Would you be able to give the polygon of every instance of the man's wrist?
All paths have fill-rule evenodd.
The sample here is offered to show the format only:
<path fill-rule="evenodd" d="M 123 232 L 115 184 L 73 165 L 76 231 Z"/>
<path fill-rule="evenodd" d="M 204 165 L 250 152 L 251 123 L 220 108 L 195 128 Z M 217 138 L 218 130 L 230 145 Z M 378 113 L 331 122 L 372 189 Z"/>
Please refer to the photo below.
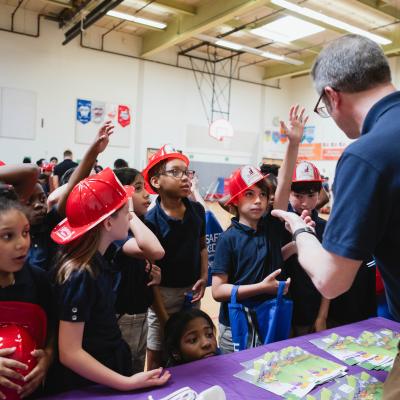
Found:
<path fill-rule="evenodd" d="M 309 226 L 303 226 L 294 230 L 292 237 L 292 241 L 296 241 L 297 236 L 301 234 L 306 233 L 310 234 L 316 237 L 316 233 L 315 233 L 314 229 Z"/>

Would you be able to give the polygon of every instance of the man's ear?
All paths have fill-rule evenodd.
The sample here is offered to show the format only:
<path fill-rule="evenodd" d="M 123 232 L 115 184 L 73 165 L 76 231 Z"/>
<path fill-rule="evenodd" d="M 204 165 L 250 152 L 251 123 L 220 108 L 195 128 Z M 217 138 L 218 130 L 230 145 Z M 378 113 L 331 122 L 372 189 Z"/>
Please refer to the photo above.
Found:
<path fill-rule="evenodd" d="M 332 88 L 333 87 L 328 86 L 324 88 L 325 93 L 325 97 L 327 98 L 328 105 L 327 105 L 329 109 L 336 108 L 336 109 L 340 106 L 341 102 L 341 97 L 340 92 L 337 91 Z"/>
<path fill-rule="evenodd" d="M 160 184 L 159 182 L 160 176 L 158 175 L 154 175 L 156 176 L 151 177 L 150 182 L 154 189 L 155 188 L 157 190 L 161 189 L 160 188 Z"/>

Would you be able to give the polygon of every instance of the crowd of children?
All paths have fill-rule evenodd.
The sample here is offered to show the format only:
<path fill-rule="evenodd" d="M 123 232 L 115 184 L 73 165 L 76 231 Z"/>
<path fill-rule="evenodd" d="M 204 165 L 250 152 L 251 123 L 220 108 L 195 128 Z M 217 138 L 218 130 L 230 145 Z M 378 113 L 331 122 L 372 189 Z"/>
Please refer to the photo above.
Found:
<path fill-rule="evenodd" d="M 268 171 L 247 165 L 233 172 L 230 179 L 230 196 L 225 203 L 235 215 L 230 227 L 219 236 L 212 267 L 209 272 L 206 240 L 206 213 L 203 205 L 193 200 L 189 159 L 169 145 L 163 146 L 149 161 L 143 172 L 130 168 L 123 159 L 116 160 L 114 171 L 97 165 L 97 156 L 106 150 L 113 127 L 109 121 L 102 126 L 79 165 L 72 161 L 72 152 L 66 151 L 60 164 L 53 160 L 51 168 L 41 162 L 41 170 L 30 163 L 0 166 L 0 335 L 13 335 L 5 328 L 15 325 L 35 338 L 37 331 L 27 319 L 19 323 L 6 312 L 17 303 L 16 313 L 25 319 L 24 309 L 34 304 L 44 311 L 46 327 L 32 352 L 18 361 L 15 347 L 0 348 L 0 399 L 33 397 L 98 384 L 125 391 L 166 384 L 171 374 L 162 368 L 235 351 L 236 324 L 231 309 L 232 298 L 249 310 L 267 304 L 283 291 L 293 303 L 293 317 L 289 314 L 284 316 L 291 324 L 291 334 L 296 336 L 367 318 L 375 314 L 375 269 L 366 262 L 359 272 L 351 290 L 331 302 L 321 296 L 297 261 L 295 244 L 281 221 L 271 216 L 271 209 L 287 209 L 302 216 L 321 241 L 326 222 L 318 216 L 317 207 L 322 180 L 318 169 L 310 162 L 295 163 L 307 118 L 297 105 L 289 110 L 290 126 L 281 125 L 288 138 L 287 150 L 277 178 L 277 168 Z M 212 296 L 220 304 L 218 343 L 213 321 L 200 307 L 210 273 L 212 277 Z M 250 323 L 255 331 L 268 331 L 265 321 L 256 316 Z M 255 341 L 249 335 L 245 347 L 263 344 L 266 340 L 260 334 Z M 49 178 L 39 184 L 40 172 Z M 151 208 L 150 194 L 158 195 Z"/>

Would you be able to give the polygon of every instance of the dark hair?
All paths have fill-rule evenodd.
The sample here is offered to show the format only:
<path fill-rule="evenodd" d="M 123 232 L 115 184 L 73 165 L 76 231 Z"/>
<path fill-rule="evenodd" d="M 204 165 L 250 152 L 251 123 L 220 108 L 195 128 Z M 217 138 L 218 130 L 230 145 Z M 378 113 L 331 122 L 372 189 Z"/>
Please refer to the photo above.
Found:
<path fill-rule="evenodd" d="M 255 186 L 256 186 L 260 189 L 266 192 L 268 197 L 270 196 L 270 188 L 265 178 L 256 183 Z"/>
<path fill-rule="evenodd" d="M 71 150 L 65 150 L 63 154 L 64 159 L 66 157 L 72 157 L 72 155 L 73 155 Z"/>
<path fill-rule="evenodd" d="M 122 168 L 118 168 L 113 170 L 113 171 L 119 180 L 123 185 L 131 185 L 134 181 L 138 175 L 141 175 L 140 171 L 137 170 L 132 168 L 126 167 Z"/>
<path fill-rule="evenodd" d="M 54 160 L 57 162 L 58 162 L 58 158 L 54 156 L 50 158 L 50 162 Z"/>
<path fill-rule="evenodd" d="M 164 339 L 166 356 L 168 360 L 168 364 L 178 364 L 183 361 L 175 356 L 180 353 L 180 342 L 184 332 L 188 323 L 197 318 L 201 318 L 205 319 L 212 329 L 215 331 L 215 327 L 212 320 L 208 314 L 201 310 L 196 308 L 192 308 L 188 309 L 185 309 L 171 315 L 165 326 L 164 333 Z"/>
<path fill-rule="evenodd" d="M 128 162 L 123 159 L 119 158 L 114 161 L 114 169 L 123 168 L 129 167 L 128 166 Z"/>
<path fill-rule="evenodd" d="M 291 191 L 292 191 L 296 193 L 308 194 L 315 193 L 315 192 L 319 193 L 322 187 L 322 182 L 309 182 L 305 181 L 307 182 L 293 182 L 291 186 Z"/>
<path fill-rule="evenodd" d="M 274 194 L 276 190 L 278 182 L 277 176 L 271 173 L 265 178 L 266 183 L 269 189 L 269 195 Z"/>
<path fill-rule="evenodd" d="M 41 167 L 44 160 L 45 162 L 45 159 L 44 158 L 40 158 L 40 159 L 36 161 L 37 166 Z"/>
<path fill-rule="evenodd" d="M 276 164 L 269 164 L 263 163 L 260 167 L 260 169 L 263 175 L 271 174 L 277 177 L 279 172 L 280 166 Z"/>
<path fill-rule="evenodd" d="M 29 157 L 24 157 L 23 159 L 23 163 L 31 163 L 31 158 Z"/>
<path fill-rule="evenodd" d="M 69 169 L 68 169 L 62 176 L 60 180 L 60 186 L 65 184 L 68 183 L 69 180 L 73 172 L 75 171 L 76 167 L 74 167 Z"/>
<path fill-rule="evenodd" d="M 156 176 L 164 172 L 165 168 L 165 166 L 170 159 L 166 159 L 161 161 L 152 167 L 148 172 L 148 180 L 151 187 L 155 192 L 158 192 L 156 188 L 151 184 L 151 178 L 154 176 Z"/>
<path fill-rule="evenodd" d="M 15 210 L 19 211 L 25 216 L 27 215 L 23 206 L 15 197 L 4 195 L 0 195 L 0 215 L 7 212 L 11 210 Z"/>
<path fill-rule="evenodd" d="M 18 196 L 13 186 L 2 182 L 0 182 L 0 198 L 6 198 L 10 200 L 17 201 L 18 201 Z"/>

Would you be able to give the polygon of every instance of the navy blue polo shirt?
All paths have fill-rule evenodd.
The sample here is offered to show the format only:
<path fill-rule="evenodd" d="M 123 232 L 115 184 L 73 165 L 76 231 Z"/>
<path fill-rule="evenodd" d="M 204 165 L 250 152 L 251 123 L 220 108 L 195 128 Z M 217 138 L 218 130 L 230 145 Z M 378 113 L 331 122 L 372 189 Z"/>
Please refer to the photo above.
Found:
<path fill-rule="evenodd" d="M 126 241 L 122 241 L 114 242 L 115 250 L 112 259 L 113 265 L 121 272 L 121 277 L 117 293 L 115 308 L 117 314 L 137 314 L 146 313 L 148 309 L 152 304 L 154 299 L 152 287 L 147 286 L 150 280 L 149 275 L 146 271 L 146 260 L 131 257 L 125 254 L 121 249 L 127 240 L 132 238 L 132 232 Z"/>
<path fill-rule="evenodd" d="M 200 243 L 200 239 L 205 236 L 205 211 L 203 206 L 199 203 L 190 201 L 186 198 L 182 199 L 186 208 L 184 216 L 182 220 L 176 219 L 167 215 L 161 206 L 161 200 L 158 196 L 155 206 L 145 215 L 145 223 L 153 232 L 157 237 L 165 251 L 165 255 L 163 259 L 157 261 L 157 265 L 162 269 L 162 277 L 161 286 L 168 287 L 182 288 L 194 284 L 200 277 L 201 268 Z"/>
<path fill-rule="evenodd" d="M 15 301 L 31 303 L 41 306 L 46 313 L 48 320 L 48 326 L 52 325 L 55 320 L 54 299 L 52 287 L 46 272 L 39 268 L 30 265 L 27 261 L 21 270 L 14 273 L 15 283 L 12 285 L 2 288 L 0 286 L 0 301 Z"/>
<path fill-rule="evenodd" d="M 364 122 L 360 138 L 346 148 L 337 165 L 333 189 L 335 196 L 334 206 L 324 235 L 323 246 L 326 250 L 340 256 L 356 260 L 367 260 L 372 252 L 382 273 L 387 294 L 389 309 L 396 320 L 400 322 L 400 273 L 399 260 L 400 238 L 400 133 L 400 92 L 394 92 L 377 102 L 369 111 Z"/>
<path fill-rule="evenodd" d="M 58 320 L 67 321 L 72 323 L 85 322 L 83 335 L 82 348 L 100 362 L 116 372 L 128 376 L 131 372 L 131 354 L 128 346 L 122 338 L 115 314 L 116 287 L 119 282 L 119 274 L 113 270 L 105 258 L 97 252 L 91 261 L 94 272 L 94 276 L 87 270 L 73 271 L 67 280 L 62 284 L 56 284 L 56 291 L 58 298 Z M 67 389 L 88 384 L 90 383 L 67 368 L 63 367 L 58 380 L 63 381 L 63 389 Z"/>
<path fill-rule="evenodd" d="M 281 267 L 283 262 L 281 253 L 284 225 L 277 219 L 268 214 L 260 220 L 257 231 L 241 223 L 233 217 L 231 226 L 224 232 L 220 236 L 217 243 L 213 266 L 211 270 L 211 274 L 224 274 L 228 275 L 228 283 L 235 285 L 245 285 L 258 283 L 275 270 Z M 230 326 L 228 307 L 228 302 L 221 302 L 219 318 L 219 322 L 226 326 Z M 243 304 L 247 304 L 264 301 L 275 296 L 267 295 L 259 295 L 242 301 Z"/>
<path fill-rule="evenodd" d="M 37 225 L 32 225 L 30 229 L 31 245 L 28 255 L 28 262 L 32 265 L 48 271 L 53 267 L 55 257 L 58 247 L 56 243 L 51 238 L 50 236 L 52 229 L 63 219 L 57 211 L 56 207 L 53 207 L 46 215 L 42 223 Z"/>
<path fill-rule="evenodd" d="M 285 261 L 285 270 L 291 279 L 291 282 L 289 288 L 289 294 L 293 301 L 293 324 L 296 325 L 304 326 L 313 324 L 318 314 L 321 302 L 321 295 L 314 285 L 311 279 L 299 263 L 298 260 L 297 253 Z M 326 221 L 319 217 L 317 211 L 313 209 L 311 216 L 315 224 L 315 229 L 318 240 L 321 242 L 326 224 Z M 292 235 L 287 231 L 285 235 L 288 243 L 292 240 Z M 294 212 L 294 209 L 289 205 L 288 211 Z"/>

